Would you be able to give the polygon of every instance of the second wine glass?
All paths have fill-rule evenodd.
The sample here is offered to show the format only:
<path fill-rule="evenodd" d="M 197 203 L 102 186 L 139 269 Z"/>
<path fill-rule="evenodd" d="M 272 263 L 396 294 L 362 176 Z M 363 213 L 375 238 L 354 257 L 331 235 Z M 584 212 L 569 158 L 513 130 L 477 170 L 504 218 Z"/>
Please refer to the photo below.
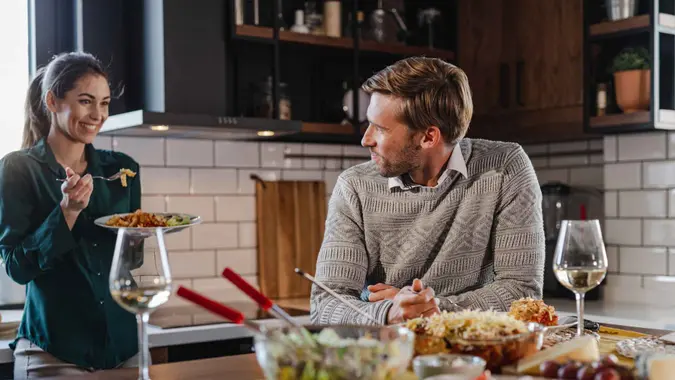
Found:
<path fill-rule="evenodd" d="M 577 306 L 577 336 L 583 335 L 584 327 L 584 301 L 585 293 L 599 285 L 604 280 L 607 270 L 607 259 L 605 247 L 599 222 L 598 220 L 562 220 L 556 246 L 553 264 L 553 269 L 557 279 L 562 285 L 575 293 Z"/>
<path fill-rule="evenodd" d="M 167 253 L 164 241 L 164 235 L 161 228 L 157 228 L 155 234 L 146 241 L 147 237 L 126 229 L 119 229 L 116 244 L 109 280 L 109 285 L 112 297 L 121 307 L 130 312 L 135 314 L 138 322 L 139 370 L 139 380 L 149 380 L 149 352 L 147 330 L 149 315 L 156 308 L 168 301 L 171 291 L 171 276 Z"/>

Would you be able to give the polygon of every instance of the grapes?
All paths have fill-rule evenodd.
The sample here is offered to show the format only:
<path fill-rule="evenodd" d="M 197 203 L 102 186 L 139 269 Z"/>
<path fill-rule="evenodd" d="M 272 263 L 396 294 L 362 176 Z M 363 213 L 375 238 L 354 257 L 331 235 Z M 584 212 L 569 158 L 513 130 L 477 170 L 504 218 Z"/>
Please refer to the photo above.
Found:
<path fill-rule="evenodd" d="M 618 371 L 612 368 L 608 368 L 596 373 L 594 380 L 621 380 L 621 376 Z"/>
<path fill-rule="evenodd" d="M 579 380 L 594 380 L 595 375 L 596 373 L 595 369 L 591 366 L 590 365 L 586 365 L 581 367 L 578 371 L 576 375 L 576 379 Z"/>
<path fill-rule="evenodd" d="M 541 363 L 539 369 L 540 373 L 543 377 L 552 378 L 556 378 L 560 367 L 559 363 L 558 363 L 554 361 L 546 361 Z"/>
<path fill-rule="evenodd" d="M 590 363 L 584 363 L 570 360 L 564 363 L 559 363 L 552 360 L 541 363 L 539 367 L 539 372 L 542 377 L 553 379 L 599 380 L 635 380 L 631 369 L 621 366 L 618 362 L 618 358 L 614 355 L 603 356 L 600 360 Z"/>
<path fill-rule="evenodd" d="M 577 363 L 571 362 L 572 363 L 568 363 L 563 366 L 559 368 L 557 375 L 559 379 L 577 379 L 577 371 L 578 373 L 580 367 Z"/>

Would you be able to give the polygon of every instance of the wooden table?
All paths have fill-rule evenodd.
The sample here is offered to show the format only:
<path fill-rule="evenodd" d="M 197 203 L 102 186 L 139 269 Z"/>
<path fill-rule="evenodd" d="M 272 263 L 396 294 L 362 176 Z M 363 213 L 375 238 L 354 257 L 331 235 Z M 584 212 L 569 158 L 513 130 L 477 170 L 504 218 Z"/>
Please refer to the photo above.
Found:
<path fill-rule="evenodd" d="M 197 379 L 204 380 L 232 378 L 238 380 L 259 380 L 264 379 L 262 371 L 258 365 L 255 354 L 246 354 L 244 355 L 230 356 L 218 358 L 154 365 L 150 369 L 150 377 L 154 380 L 160 380 Z M 77 379 L 88 380 L 106 380 L 110 379 L 121 380 L 136 380 L 138 376 L 138 368 L 128 368 L 102 371 L 82 376 L 78 376 Z M 67 380 L 74 377 L 57 377 L 49 379 Z"/>

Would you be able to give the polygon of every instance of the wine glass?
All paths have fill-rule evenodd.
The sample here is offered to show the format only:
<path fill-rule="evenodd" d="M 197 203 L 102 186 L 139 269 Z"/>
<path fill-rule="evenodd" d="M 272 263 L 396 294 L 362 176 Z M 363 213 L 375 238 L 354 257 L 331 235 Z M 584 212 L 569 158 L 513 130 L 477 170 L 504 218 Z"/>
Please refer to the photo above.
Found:
<path fill-rule="evenodd" d="M 584 299 L 585 293 L 599 285 L 606 276 L 607 268 L 607 258 L 600 225 L 598 220 L 562 220 L 554 255 L 553 268 L 556 277 L 561 284 L 575 293 L 577 305 L 577 315 L 578 319 L 577 330 L 577 336 L 583 335 L 584 319 Z"/>
<path fill-rule="evenodd" d="M 156 308 L 168 301 L 171 291 L 171 275 L 162 228 L 157 228 L 154 234 L 141 234 L 130 229 L 122 229 L 118 230 L 115 250 L 109 280 L 109 286 L 112 297 L 121 307 L 130 312 L 135 314 L 138 324 L 139 368 L 139 380 L 149 380 L 149 354 L 147 328 L 150 313 Z"/>

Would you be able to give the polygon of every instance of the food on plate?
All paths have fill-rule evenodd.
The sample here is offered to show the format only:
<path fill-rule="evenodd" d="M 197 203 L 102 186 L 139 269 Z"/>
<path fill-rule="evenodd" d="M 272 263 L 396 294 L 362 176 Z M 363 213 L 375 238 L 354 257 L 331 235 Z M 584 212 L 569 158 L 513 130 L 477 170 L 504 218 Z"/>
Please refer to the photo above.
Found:
<path fill-rule="evenodd" d="M 130 177 L 135 177 L 137 173 L 132 171 L 132 170 L 125 168 L 123 168 L 119 170 L 121 174 L 120 176 L 121 184 L 123 187 L 127 187 L 127 176 Z"/>
<path fill-rule="evenodd" d="M 637 338 L 633 338 L 622 340 L 616 343 L 616 349 L 618 353 L 629 358 L 636 358 L 640 353 L 647 352 L 657 352 L 671 354 L 675 354 L 675 345 L 669 343 L 655 336 L 646 336 Z"/>
<path fill-rule="evenodd" d="M 324 328 L 318 333 L 300 329 L 280 330 L 272 331 L 265 337 L 256 336 L 254 340 L 257 359 L 267 379 L 291 379 L 295 380 L 314 379 L 332 379 L 339 380 L 356 379 L 390 380 L 410 378 L 411 374 L 406 371 L 412 355 L 412 335 L 408 330 L 389 327 L 359 327 L 337 326 Z"/>
<path fill-rule="evenodd" d="M 540 324 L 521 322 L 504 312 L 465 310 L 458 312 L 449 312 L 445 311 L 429 317 L 422 317 L 409 320 L 404 325 L 416 333 L 415 346 L 415 355 L 439 353 L 449 353 L 473 355 L 486 359 L 488 369 L 493 369 L 516 362 L 520 359 L 539 350 L 541 344 L 543 328 Z"/>
<path fill-rule="evenodd" d="M 556 330 L 546 333 L 544 338 L 544 342 L 542 348 L 545 349 L 556 345 L 560 343 L 574 339 L 577 335 L 576 327 L 571 327 L 569 328 Z M 588 336 L 592 336 L 596 338 L 596 340 L 600 341 L 600 335 L 593 331 L 589 330 L 585 330 L 584 334 Z"/>
<path fill-rule="evenodd" d="M 168 218 L 165 216 L 144 212 L 140 209 L 132 213 L 124 215 L 113 215 L 106 223 L 107 226 L 118 227 L 125 227 L 129 228 L 136 227 L 146 228 L 161 227 L 171 227 L 175 226 L 186 225 L 190 223 L 190 219 L 188 216 L 174 215 Z"/>
<path fill-rule="evenodd" d="M 675 372 L 675 354 L 669 354 L 657 352 L 649 352 L 645 353 L 639 354 L 635 361 L 637 373 L 641 378 L 652 380 L 661 380 L 672 379 Z"/>
<path fill-rule="evenodd" d="M 600 360 L 600 355 L 598 342 L 594 337 L 584 335 L 562 343 L 524 358 L 517 363 L 516 372 L 531 375 L 539 375 L 540 367 L 546 362 L 553 361 L 562 364 L 572 361 L 583 363 L 592 363 Z"/>
<path fill-rule="evenodd" d="M 556 326 L 558 323 L 558 317 L 555 312 L 555 308 L 546 304 L 541 300 L 537 300 L 527 297 L 512 302 L 508 314 L 517 319 L 526 322 L 535 322 L 547 326 Z"/>
<path fill-rule="evenodd" d="M 547 378 L 558 379 L 595 380 L 604 380 L 608 379 L 619 380 L 631 380 L 635 378 L 631 369 L 618 364 L 618 359 L 613 355 L 608 355 L 595 362 L 587 363 L 571 360 L 562 363 L 552 360 L 541 363 L 539 370 L 539 376 Z"/>

